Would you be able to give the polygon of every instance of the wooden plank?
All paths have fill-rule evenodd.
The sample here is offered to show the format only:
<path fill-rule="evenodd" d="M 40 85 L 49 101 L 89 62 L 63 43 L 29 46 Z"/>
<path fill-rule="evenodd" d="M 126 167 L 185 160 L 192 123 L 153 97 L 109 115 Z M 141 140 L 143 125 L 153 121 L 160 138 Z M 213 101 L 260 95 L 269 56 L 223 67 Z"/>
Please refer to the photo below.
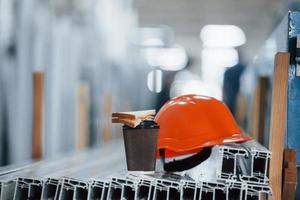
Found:
<path fill-rule="evenodd" d="M 122 112 L 116 112 L 112 113 L 112 117 L 125 118 L 130 120 L 134 120 L 139 118 L 142 119 L 148 117 L 150 115 L 154 116 L 156 113 L 156 111 L 154 110 L 142 110 L 138 111 Z"/>
<path fill-rule="evenodd" d="M 259 82 L 260 86 L 259 91 L 259 121 L 257 133 L 258 137 L 258 141 L 262 144 L 264 144 L 264 140 L 265 122 L 265 117 L 267 109 L 267 100 L 269 85 L 269 78 L 267 77 L 260 77 Z"/>
<path fill-rule="evenodd" d="M 240 95 L 239 93 L 237 97 L 236 110 L 236 120 L 239 126 L 242 127 L 246 127 L 247 110 L 247 100 L 245 96 L 240 93 Z"/>
<path fill-rule="evenodd" d="M 254 139 L 258 140 L 257 129 L 258 131 L 259 117 L 259 84 L 257 84 L 254 91 L 253 101 L 252 105 L 251 122 L 251 127 L 250 131 L 251 135 Z"/>
<path fill-rule="evenodd" d="M 112 113 L 112 123 L 122 123 L 133 128 L 134 128 L 139 125 L 142 121 L 149 120 L 154 120 L 154 116 L 156 112 L 155 110 L 141 110 L 139 111 L 122 112 L 118 112 Z"/>
<path fill-rule="evenodd" d="M 281 200 L 282 186 L 282 170 L 283 156 L 285 136 L 286 122 L 287 99 L 288 79 L 288 72 L 290 53 L 277 53 L 275 57 L 272 94 L 271 114 L 270 125 L 270 129 L 269 148 L 272 152 L 272 157 L 270 163 L 270 171 L 269 175 L 270 181 L 270 185 L 273 191 L 273 195 L 272 199 L 277 200 Z"/>
<path fill-rule="evenodd" d="M 112 123 L 121 123 L 133 128 L 134 128 L 139 125 L 142 120 L 138 119 L 140 120 L 134 120 L 123 118 L 112 118 Z"/>
<path fill-rule="evenodd" d="M 283 182 L 282 195 L 282 199 L 289 200 L 295 200 L 296 191 L 297 181 L 297 175 L 296 156 L 296 151 L 293 149 L 285 149 L 284 152 L 284 158 L 283 167 L 284 165 L 283 174 Z"/>
<path fill-rule="evenodd" d="M 42 158 L 42 135 L 43 115 L 43 97 L 44 73 L 40 71 L 38 71 L 33 73 L 33 120 L 32 141 L 32 158 L 36 160 L 38 160 Z"/>
<path fill-rule="evenodd" d="M 89 109 L 90 105 L 89 100 L 89 87 L 88 83 L 84 82 L 82 82 L 79 84 L 78 93 L 79 97 L 78 106 L 78 130 L 76 140 L 76 148 L 79 149 L 86 149 L 89 143 Z"/>
<path fill-rule="evenodd" d="M 104 96 L 103 94 L 102 104 L 102 108 L 103 112 L 101 113 L 102 119 L 102 135 L 103 141 L 106 142 L 110 141 L 112 137 L 112 125 L 111 121 L 112 105 L 112 98 L 111 94 L 105 94 Z"/>
<path fill-rule="evenodd" d="M 261 144 L 264 144 L 264 140 L 265 120 L 266 111 L 267 107 L 266 108 L 267 102 L 267 98 L 269 86 L 269 78 L 267 77 L 260 77 L 256 88 L 253 106 L 252 121 L 252 129 L 253 137 L 258 140 Z"/>

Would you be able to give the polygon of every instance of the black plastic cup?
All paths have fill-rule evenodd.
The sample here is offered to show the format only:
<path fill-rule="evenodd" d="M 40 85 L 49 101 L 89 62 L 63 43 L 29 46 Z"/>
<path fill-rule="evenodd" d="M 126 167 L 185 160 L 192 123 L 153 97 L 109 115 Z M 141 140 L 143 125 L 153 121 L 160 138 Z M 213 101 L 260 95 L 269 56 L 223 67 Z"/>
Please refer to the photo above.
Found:
<path fill-rule="evenodd" d="M 141 124 L 134 128 L 124 125 L 123 128 L 123 132 L 125 148 L 126 156 L 127 167 L 128 171 L 133 171 L 148 172 L 155 171 L 156 159 L 156 153 L 158 133 L 159 125 L 153 121 L 143 121 Z"/>

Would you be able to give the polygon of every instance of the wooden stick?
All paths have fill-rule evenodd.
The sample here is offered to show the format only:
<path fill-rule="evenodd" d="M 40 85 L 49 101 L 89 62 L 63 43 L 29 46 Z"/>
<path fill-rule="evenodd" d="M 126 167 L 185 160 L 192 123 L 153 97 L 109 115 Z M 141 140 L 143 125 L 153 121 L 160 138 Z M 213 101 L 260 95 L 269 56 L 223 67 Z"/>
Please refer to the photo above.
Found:
<path fill-rule="evenodd" d="M 134 120 L 138 118 L 144 118 L 150 115 L 155 115 L 156 113 L 156 111 L 154 110 L 142 110 L 140 111 L 123 112 L 118 112 L 112 113 L 112 117 L 124 118 L 132 120 Z"/>
<path fill-rule="evenodd" d="M 237 97 L 236 110 L 236 121 L 238 122 L 239 126 L 244 127 L 246 127 L 246 120 L 245 120 L 247 116 L 247 100 L 245 96 L 240 93 L 239 93 Z"/>
<path fill-rule="evenodd" d="M 105 94 L 107 95 L 103 95 L 102 104 L 102 111 L 103 109 L 102 116 L 102 124 L 103 122 L 102 133 L 103 134 L 102 137 L 104 142 L 107 142 L 111 140 L 112 136 L 112 128 L 111 121 L 112 105 L 112 98 L 111 94 Z"/>
<path fill-rule="evenodd" d="M 258 118 L 259 112 L 259 84 L 257 84 L 255 88 L 253 98 L 252 105 L 251 122 L 251 127 L 250 131 L 251 135 L 254 139 L 258 140 L 258 133 L 257 135 L 259 120 L 259 116 Z"/>
<path fill-rule="evenodd" d="M 281 200 L 282 180 L 282 172 L 283 154 L 285 137 L 286 120 L 287 100 L 288 78 L 288 72 L 290 53 L 277 53 L 275 57 L 275 61 L 273 81 L 272 100 L 271 108 L 270 131 L 269 148 L 272 152 L 272 157 L 270 163 L 270 174 L 269 172 L 270 185 L 273 191 L 273 200 Z"/>
<path fill-rule="evenodd" d="M 112 123 L 122 123 L 130 127 L 134 128 L 142 121 L 138 119 L 136 120 L 134 120 L 123 118 L 112 118 Z"/>
<path fill-rule="evenodd" d="M 40 72 L 34 72 L 33 75 L 33 122 L 32 143 L 32 158 L 36 160 L 38 160 L 42 158 L 42 126 L 43 116 L 42 118 L 43 112 L 43 91 L 44 73 L 39 71 Z"/>
<path fill-rule="evenodd" d="M 258 83 L 255 94 L 253 109 L 252 124 L 252 131 L 254 135 L 254 138 L 258 140 L 261 144 L 264 144 L 264 137 L 265 123 L 265 119 L 267 99 L 269 84 L 269 80 L 268 77 L 260 77 Z"/>
<path fill-rule="evenodd" d="M 79 149 L 86 149 L 89 143 L 89 126 L 88 128 L 89 122 L 89 87 L 88 83 L 84 82 L 80 82 L 78 90 L 79 99 L 78 102 L 78 130 L 76 140 L 76 148 Z"/>
<path fill-rule="evenodd" d="M 259 90 L 259 107 L 260 113 L 259 111 L 259 116 L 258 133 L 257 131 L 258 137 L 258 141 L 262 144 L 264 144 L 264 139 L 265 139 L 264 135 L 265 127 L 265 116 L 267 108 L 267 101 L 268 91 L 267 93 L 269 86 L 269 81 L 268 77 L 261 77 L 259 80 L 260 87 Z"/>
<path fill-rule="evenodd" d="M 284 152 L 284 158 L 283 167 L 284 165 L 283 174 L 283 184 L 282 195 L 282 199 L 287 200 L 295 200 L 296 195 L 297 177 L 296 155 L 296 151 L 293 149 L 285 149 Z"/>

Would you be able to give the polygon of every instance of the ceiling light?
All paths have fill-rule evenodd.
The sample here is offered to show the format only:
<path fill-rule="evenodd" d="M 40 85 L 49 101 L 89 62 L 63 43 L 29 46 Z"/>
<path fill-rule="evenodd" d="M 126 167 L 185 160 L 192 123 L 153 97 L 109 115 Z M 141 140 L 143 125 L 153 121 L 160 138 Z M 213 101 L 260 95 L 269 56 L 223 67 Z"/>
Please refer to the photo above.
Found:
<path fill-rule="evenodd" d="M 240 27 L 233 25 L 205 25 L 201 30 L 200 34 L 200 38 L 202 41 L 204 46 L 207 47 L 235 47 L 243 45 L 246 41 L 246 37 L 244 32 Z"/>

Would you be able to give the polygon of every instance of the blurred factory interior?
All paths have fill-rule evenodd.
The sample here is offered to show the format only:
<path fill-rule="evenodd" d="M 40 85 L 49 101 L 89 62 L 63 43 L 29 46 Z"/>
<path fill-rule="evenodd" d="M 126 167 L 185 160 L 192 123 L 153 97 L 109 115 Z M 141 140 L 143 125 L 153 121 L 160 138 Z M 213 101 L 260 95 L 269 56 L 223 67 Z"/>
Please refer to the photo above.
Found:
<path fill-rule="evenodd" d="M 297 1 L 289 0 L 230 0 L 218 1 L 190 0 L 186 1 L 172 0 L 96 0 L 0 0 L 0 165 L 23 162 L 32 158 L 33 102 L 33 74 L 40 71 L 44 74 L 43 97 L 43 117 L 42 124 L 43 158 L 51 158 L 73 150 L 86 148 L 92 146 L 100 146 L 105 142 L 122 136 L 120 127 L 111 124 L 111 112 L 116 111 L 151 109 L 159 109 L 166 100 L 179 95 L 193 93 L 212 96 L 225 101 L 235 114 L 236 96 L 239 79 L 244 69 L 289 9 L 297 8 Z M 235 72 L 224 79 L 233 84 L 229 85 L 223 83 L 224 72 L 235 66 Z M 242 126 L 247 132 L 247 125 Z"/>

